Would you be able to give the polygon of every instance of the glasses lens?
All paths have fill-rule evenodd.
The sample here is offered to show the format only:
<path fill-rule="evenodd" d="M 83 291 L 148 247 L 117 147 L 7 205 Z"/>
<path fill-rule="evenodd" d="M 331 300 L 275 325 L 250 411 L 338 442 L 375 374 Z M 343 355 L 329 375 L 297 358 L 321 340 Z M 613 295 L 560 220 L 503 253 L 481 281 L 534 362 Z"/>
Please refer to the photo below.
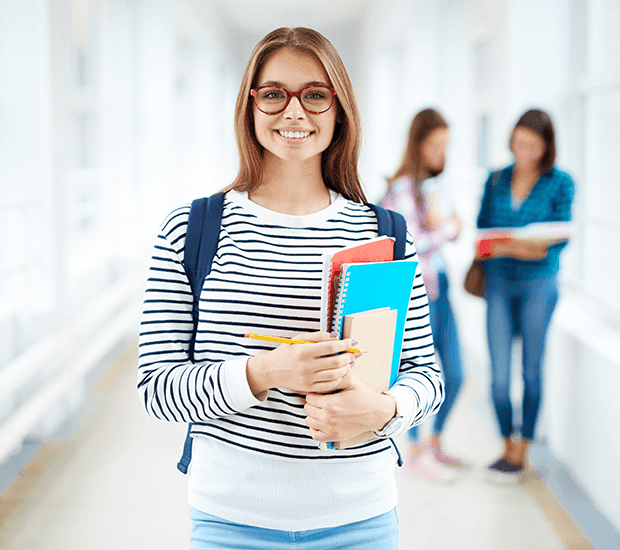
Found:
<path fill-rule="evenodd" d="M 258 90 L 256 97 L 256 100 L 258 108 L 267 113 L 276 112 L 282 110 L 286 103 L 287 96 L 284 90 L 277 87 L 266 87 Z"/>
<path fill-rule="evenodd" d="M 326 87 L 320 86 L 312 86 L 304 90 L 301 96 L 301 102 L 306 110 L 316 112 L 324 112 L 331 106 L 333 97 L 331 90 Z"/>

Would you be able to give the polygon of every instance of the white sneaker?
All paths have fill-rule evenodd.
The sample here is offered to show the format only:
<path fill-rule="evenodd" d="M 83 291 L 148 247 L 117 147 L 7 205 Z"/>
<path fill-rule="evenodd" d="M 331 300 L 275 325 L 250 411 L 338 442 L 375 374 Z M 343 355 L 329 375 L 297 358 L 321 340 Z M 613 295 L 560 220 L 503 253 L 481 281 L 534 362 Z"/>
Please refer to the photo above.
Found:
<path fill-rule="evenodd" d="M 404 471 L 411 475 L 422 478 L 450 482 L 456 478 L 456 474 L 453 470 L 439 462 L 435 457 L 434 453 L 424 450 L 416 458 L 410 454 L 405 462 Z"/>

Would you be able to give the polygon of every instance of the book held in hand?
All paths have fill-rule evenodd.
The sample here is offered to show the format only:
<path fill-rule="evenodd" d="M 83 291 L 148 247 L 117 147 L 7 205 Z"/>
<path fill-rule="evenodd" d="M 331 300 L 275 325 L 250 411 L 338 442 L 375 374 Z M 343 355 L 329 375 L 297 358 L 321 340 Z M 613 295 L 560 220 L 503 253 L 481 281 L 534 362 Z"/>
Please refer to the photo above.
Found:
<path fill-rule="evenodd" d="M 348 315 L 344 318 L 343 327 L 343 338 L 351 338 L 357 340 L 360 348 L 365 350 L 365 353 L 355 360 L 355 364 L 352 368 L 351 373 L 375 392 L 383 392 L 389 388 L 397 317 L 397 310 L 391 310 L 387 307 Z M 369 431 L 348 439 L 331 443 L 331 449 L 344 449 L 373 440 L 375 436 Z"/>
<path fill-rule="evenodd" d="M 508 228 L 491 228 L 479 230 L 476 242 L 476 256 L 483 258 L 491 256 L 495 250 L 496 245 L 514 240 L 542 244 L 549 246 L 559 242 L 566 241 L 572 236 L 574 228 L 572 222 L 539 222 L 529 224 L 522 227 Z"/>
<path fill-rule="evenodd" d="M 344 318 L 348 315 L 385 307 L 397 311 L 397 317 L 391 367 L 390 385 L 394 383 L 398 374 L 406 320 L 418 262 L 406 260 L 383 262 L 348 264 L 343 264 L 337 295 L 332 326 L 332 331 L 337 333 L 338 337 L 342 339 Z"/>

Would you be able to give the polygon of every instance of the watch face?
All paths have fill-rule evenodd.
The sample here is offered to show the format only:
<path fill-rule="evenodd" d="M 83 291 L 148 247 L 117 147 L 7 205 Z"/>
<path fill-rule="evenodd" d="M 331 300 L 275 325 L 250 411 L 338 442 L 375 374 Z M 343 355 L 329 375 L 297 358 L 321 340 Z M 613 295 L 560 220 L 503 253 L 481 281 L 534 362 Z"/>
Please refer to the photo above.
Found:
<path fill-rule="evenodd" d="M 378 435 L 382 437 L 388 437 L 397 431 L 402 423 L 403 419 L 398 413 L 393 417 L 384 428 L 376 433 Z"/>
<path fill-rule="evenodd" d="M 391 393 L 385 392 L 389 395 L 393 397 L 396 403 L 396 412 L 393 418 L 380 430 L 372 432 L 378 437 L 389 437 L 397 431 L 400 427 L 404 420 L 399 408 L 398 404 L 398 400 Z"/>
<path fill-rule="evenodd" d="M 393 423 L 389 426 L 389 434 L 387 435 L 390 435 L 394 433 L 399 429 L 401 425 L 403 420 L 401 416 L 397 416 L 393 419 Z"/>

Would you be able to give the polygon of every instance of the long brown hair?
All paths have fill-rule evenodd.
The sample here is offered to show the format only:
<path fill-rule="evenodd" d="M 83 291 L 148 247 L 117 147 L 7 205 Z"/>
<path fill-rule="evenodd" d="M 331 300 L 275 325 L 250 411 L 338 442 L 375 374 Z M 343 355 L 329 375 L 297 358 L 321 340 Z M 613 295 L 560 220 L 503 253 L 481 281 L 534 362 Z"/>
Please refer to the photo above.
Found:
<path fill-rule="evenodd" d="M 545 152 L 540 161 L 539 169 L 541 174 L 549 172 L 553 167 L 555 162 L 556 154 L 555 136 L 553 123 L 551 117 L 544 111 L 537 109 L 530 109 L 521 116 L 514 128 L 509 141 L 509 147 L 512 152 L 514 133 L 518 127 L 526 128 L 535 132 L 542 138 L 545 144 Z"/>
<path fill-rule="evenodd" d="M 241 191 L 250 191 L 256 189 L 262 182 L 262 170 L 263 148 L 256 139 L 254 124 L 253 103 L 250 97 L 250 90 L 257 85 L 256 79 L 267 61 L 275 52 L 283 48 L 288 48 L 311 55 L 322 64 L 336 92 L 336 101 L 333 107 L 338 109 L 338 113 L 332 142 L 323 153 L 321 165 L 323 179 L 326 187 L 355 202 L 367 202 L 358 172 L 358 161 L 361 138 L 361 125 L 351 83 L 343 62 L 333 45 L 322 35 L 314 30 L 302 27 L 292 28 L 282 27 L 271 32 L 258 42 L 251 54 L 244 73 L 236 103 L 235 116 L 235 131 L 240 160 L 239 171 L 233 183 L 224 190 L 235 189 Z"/>
<path fill-rule="evenodd" d="M 427 108 L 417 113 L 414 117 L 410 126 L 407 143 L 403 159 L 400 166 L 392 177 L 387 180 L 389 185 L 401 177 L 408 176 L 412 177 L 414 181 L 415 199 L 420 206 L 422 202 L 422 195 L 420 189 L 422 182 L 420 177 L 423 168 L 422 163 L 422 145 L 428 136 L 436 129 L 448 129 L 448 124 L 439 112 L 431 108 Z M 443 171 L 443 167 L 439 172 L 432 175 L 438 175 Z"/>

